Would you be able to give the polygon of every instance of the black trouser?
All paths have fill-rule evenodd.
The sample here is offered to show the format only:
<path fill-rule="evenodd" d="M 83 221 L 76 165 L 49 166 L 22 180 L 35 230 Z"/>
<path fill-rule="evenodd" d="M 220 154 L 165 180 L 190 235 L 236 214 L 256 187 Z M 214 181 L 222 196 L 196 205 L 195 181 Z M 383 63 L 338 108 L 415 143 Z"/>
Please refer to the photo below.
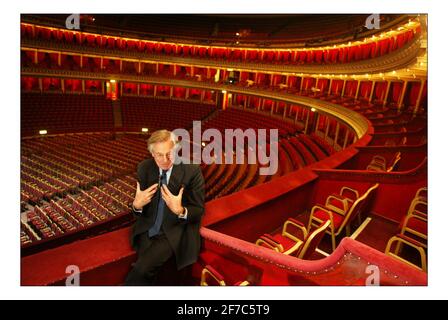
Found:
<path fill-rule="evenodd" d="M 140 237 L 139 241 L 138 258 L 133 268 L 127 276 L 125 282 L 125 286 L 145 286 L 154 285 L 158 271 L 169 259 L 174 253 L 165 235 L 163 234 L 155 236 L 151 238 L 148 237 L 147 233 L 143 233 Z"/>

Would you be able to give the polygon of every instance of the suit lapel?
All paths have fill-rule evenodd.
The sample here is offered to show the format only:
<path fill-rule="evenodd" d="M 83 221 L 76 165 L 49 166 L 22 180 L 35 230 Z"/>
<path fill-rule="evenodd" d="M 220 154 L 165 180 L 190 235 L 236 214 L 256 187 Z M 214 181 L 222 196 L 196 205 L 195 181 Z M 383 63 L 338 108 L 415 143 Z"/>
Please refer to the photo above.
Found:
<path fill-rule="evenodd" d="M 174 165 L 173 164 L 173 169 L 171 174 L 170 179 L 168 186 L 171 192 L 176 192 L 176 195 L 180 185 L 180 184 L 182 180 L 184 172 L 183 171 L 183 165 L 181 162 L 180 164 Z"/>
<path fill-rule="evenodd" d="M 148 172 L 147 177 L 147 185 L 145 189 L 149 187 L 154 183 L 158 183 L 159 177 L 159 170 L 157 165 L 153 159 L 151 162 Z M 159 191 L 158 190 L 156 194 L 155 193 L 156 201 L 151 201 L 149 212 L 152 213 L 157 212 L 157 205 L 159 197 Z"/>
<path fill-rule="evenodd" d="M 153 183 L 158 183 L 159 179 L 159 169 L 155 161 L 153 160 L 151 163 L 150 170 L 148 170 L 148 174 L 147 179 L 148 177 L 147 184 L 146 188 L 150 187 Z"/>

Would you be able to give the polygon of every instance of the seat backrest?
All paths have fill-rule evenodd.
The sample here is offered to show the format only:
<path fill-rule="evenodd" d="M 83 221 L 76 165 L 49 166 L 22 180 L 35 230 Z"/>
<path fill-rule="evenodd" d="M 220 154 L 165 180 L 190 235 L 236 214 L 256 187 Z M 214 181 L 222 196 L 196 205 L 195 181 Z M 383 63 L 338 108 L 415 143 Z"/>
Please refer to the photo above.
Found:
<path fill-rule="evenodd" d="M 390 166 L 388 167 L 387 172 L 391 172 L 391 171 L 395 170 L 398 164 L 401 159 L 401 152 L 397 152 L 391 160 Z"/>
<path fill-rule="evenodd" d="M 353 203 L 359 196 L 359 195 L 358 191 L 352 188 L 350 188 L 345 186 L 343 187 L 342 187 L 340 191 L 340 195 L 345 198 L 347 198 L 351 200 Z"/>
<path fill-rule="evenodd" d="M 316 229 L 313 232 L 309 233 L 300 249 L 297 255 L 298 259 L 309 259 L 312 254 L 313 254 L 320 243 L 327 229 L 331 222 L 330 220 L 326 220 Z"/>
<path fill-rule="evenodd" d="M 368 203 L 374 192 L 377 189 L 379 185 L 377 182 L 376 184 L 371 187 L 361 196 L 356 200 L 350 208 L 344 219 L 343 223 L 340 225 L 339 229 L 340 229 L 344 228 L 347 224 L 351 223 L 362 211 Z"/>
<path fill-rule="evenodd" d="M 384 157 L 378 155 L 374 155 L 376 156 L 373 156 L 370 162 L 366 168 L 366 170 L 373 171 L 385 171 L 386 169 L 386 161 Z"/>
<path fill-rule="evenodd" d="M 427 191 L 427 187 L 423 187 L 417 190 L 416 195 L 415 195 L 414 199 L 417 198 L 420 200 L 427 201 L 427 196 L 428 198 Z"/>

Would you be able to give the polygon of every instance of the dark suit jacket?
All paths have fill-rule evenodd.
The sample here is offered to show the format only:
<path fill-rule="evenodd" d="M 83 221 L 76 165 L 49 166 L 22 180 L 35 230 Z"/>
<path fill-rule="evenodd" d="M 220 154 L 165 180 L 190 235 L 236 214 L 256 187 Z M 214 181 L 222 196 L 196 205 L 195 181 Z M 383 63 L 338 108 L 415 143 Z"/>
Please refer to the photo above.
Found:
<path fill-rule="evenodd" d="M 170 192 L 177 195 L 184 184 L 184 190 L 182 200 L 182 205 L 188 209 L 187 219 L 181 219 L 165 205 L 164 218 L 162 224 L 163 230 L 175 254 L 178 270 L 195 262 L 196 262 L 200 248 L 200 239 L 199 230 L 204 210 L 205 188 L 202 173 L 198 165 L 179 163 L 181 164 L 174 164 L 168 185 Z M 137 220 L 133 227 L 131 242 L 133 248 L 137 251 L 139 245 L 138 236 L 147 231 L 154 224 L 157 212 L 157 208 L 158 198 L 161 197 L 159 189 L 153 197 L 150 203 L 144 206 L 142 214 L 135 213 Z M 159 182 L 159 168 L 153 159 L 146 159 L 138 165 L 137 173 L 141 190 L 146 189 L 153 184 Z"/>

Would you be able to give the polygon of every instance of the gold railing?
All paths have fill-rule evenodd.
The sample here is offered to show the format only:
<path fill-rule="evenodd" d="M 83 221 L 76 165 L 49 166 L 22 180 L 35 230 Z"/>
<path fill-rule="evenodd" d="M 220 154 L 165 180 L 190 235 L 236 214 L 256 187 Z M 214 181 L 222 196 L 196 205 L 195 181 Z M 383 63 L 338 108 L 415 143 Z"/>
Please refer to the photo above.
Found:
<path fill-rule="evenodd" d="M 65 44 L 47 41 L 31 39 L 23 39 L 21 43 L 21 48 L 25 50 L 52 50 L 68 54 L 77 54 L 92 55 L 131 60 L 150 63 L 160 62 L 169 64 L 192 65 L 199 67 L 229 68 L 233 69 L 266 72 L 286 73 L 327 74 L 361 74 L 385 72 L 405 67 L 415 62 L 419 53 L 420 45 L 420 38 L 417 37 L 399 49 L 380 57 L 348 63 L 340 63 L 316 65 L 314 64 L 283 64 L 261 63 L 241 62 L 204 58 L 184 57 L 171 55 L 151 54 L 139 52 L 133 52 L 92 47 L 84 47 L 79 45 Z"/>

